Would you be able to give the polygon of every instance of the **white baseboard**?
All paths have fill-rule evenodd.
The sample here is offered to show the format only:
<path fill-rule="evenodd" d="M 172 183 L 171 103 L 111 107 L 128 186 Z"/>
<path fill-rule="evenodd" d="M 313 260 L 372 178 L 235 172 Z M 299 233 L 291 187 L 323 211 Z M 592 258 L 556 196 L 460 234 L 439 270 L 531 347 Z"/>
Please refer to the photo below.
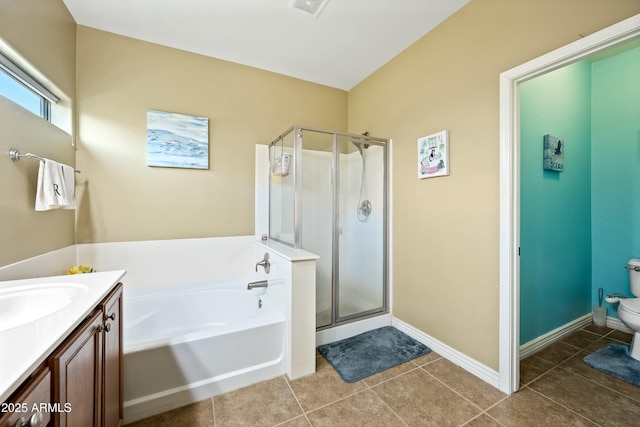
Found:
<path fill-rule="evenodd" d="M 521 360 L 562 339 L 576 331 L 581 329 L 588 325 L 592 322 L 592 314 L 589 313 L 581 317 L 531 341 L 520 346 L 519 356 Z M 628 333 L 633 333 L 621 320 L 611 317 L 607 317 L 606 324 L 607 327 Z"/>
<path fill-rule="evenodd" d="M 543 335 L 520 346 L 519 352 L 520 360 L 525 358 L 562 339 L 583 328 L 592 322 L 592 314 L 589 313 L 577 319 L 551 331 Z"/>
<path fill-rule="evenodd" d="M 434 351 L 453 363 L 457 365 L 496 388 L 500 390 L 499 376 L 498 372 L 421 331 L 407 323 L 400 320 L 392 316 L 392 325 L 408 335 L 431 348 Z M 520 347 L 520 360 L 563 338 L 588 325 L 592 322 L 592 314 L 589 313 L 542 336 L 525 344 Z M 633 333 L 623 322 L 616 318 L 607 317 L 607 327 L 629 333 Z"/>
<path fill-rule="evenodd" d="M 499 374 L 498 372 L 438 340 L 419 330 L 405 322 L 393 317 L 392 320 L 392 325 L 413 338 L 429 347 L 444 358 L 457 365 L 496 388 L 499 389 Z"/>
<path fill-rule="evenodd" d="M 633 331 L 624 324 L 621 320 L 617 318 L 607 317 L 606 326 L 613 329 L 628 333 L 633 334 Z"/>

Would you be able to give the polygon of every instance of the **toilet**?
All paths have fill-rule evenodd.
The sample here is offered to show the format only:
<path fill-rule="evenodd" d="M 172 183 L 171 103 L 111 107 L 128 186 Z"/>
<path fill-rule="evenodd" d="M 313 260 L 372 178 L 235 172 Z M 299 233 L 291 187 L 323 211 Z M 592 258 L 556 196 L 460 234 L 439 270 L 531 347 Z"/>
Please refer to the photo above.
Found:
<path fill-rule="evenodd" d="M 633 339 L 631 344 L 630 353 L 631 357 L 640 361 L 640 259 L 631 259 L 626 267 L 629 271 L 631 292 L 636 298 L 621 299 L 618 307 L 617 314 L 620 320 L 633 331 Z"/>

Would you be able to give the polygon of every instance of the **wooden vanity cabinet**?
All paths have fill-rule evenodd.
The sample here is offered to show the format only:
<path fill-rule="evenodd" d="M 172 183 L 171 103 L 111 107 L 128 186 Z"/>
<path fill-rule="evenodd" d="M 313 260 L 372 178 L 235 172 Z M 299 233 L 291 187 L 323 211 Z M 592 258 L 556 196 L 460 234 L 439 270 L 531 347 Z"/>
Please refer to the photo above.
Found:
<path fill-rule="evenodd" d="M 63 405 L 68 404 L 69 412 L 60 411 L 53 414 L 53 426 L 101 426 L 101 416 L 102 386 L 103 318 L 101 310 L 96 310 L 88 319 L 84 321 L 52 355 L 49 360 L 50 367 L 53 374 L 53 402 L 57 402 Z"/>
<path fill-rule="evenodd" d="M 0 416 L 0 427 L 28 426 L 33 425 L 45 426 L 49 423 L 51 416 L 46 407 L 51 403 L 51 377 L 50 372 L 47 366 L 43 365 L 38 368 L 35 374 L 31 376 L 21 388 L 4 403 L 5 406 Z"/>
<path fill-rule="evenodd" d="M 91 313 L 5 402 L 0 417 L 0 427 L 8 427 L 38 425 L 38 426 L 119 427 L 123 426 L 122 314 L 122 283 L 118 283 L 105 299 Z"/>
<path fill-rule="evenodd" d="M 118 284 L 112 293 L 103 301 L 102 308 L 105 328 L 104 335 L 103 362 L 103 398 L 102 413 L 103 427 L 119 427 L 123 425 L 123 395 L 124 397 L 122 331 L 122 284 Z"/>
<path fill-rule="evenodd" d="M 120 282 L 88 318 L 67 338 L 49 358 L 49 364 L 53 377 L 52 402 L 59 402 L 61 407 L 70 409 L 53 413 L 53 426 L 71 426 L 118 427 L 123 425 L 122 337 L 122 286 Z"/>

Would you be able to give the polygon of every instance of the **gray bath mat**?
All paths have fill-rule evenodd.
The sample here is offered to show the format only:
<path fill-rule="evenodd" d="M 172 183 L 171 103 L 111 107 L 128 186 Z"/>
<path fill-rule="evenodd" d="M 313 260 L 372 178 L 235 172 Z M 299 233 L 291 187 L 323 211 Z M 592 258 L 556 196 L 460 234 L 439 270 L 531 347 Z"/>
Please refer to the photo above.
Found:
<path fill-rule="evenodd" d="M 629 347 L 625 345 L 609 344 L 609 345 L 589 355 L 584 358 L 585 363 L 596 369 L 609 374 L 622 380 L 640 387 L 640 361 L 632 358 L 629 352 Z"/>
<path fill-rule="evenodd" d="M 366 332 L 337 342 L 319 346 L 318 350 L 336 370 L 344 381 L 351 383 L 385 370 L 426 354 L 431 351 L 428 347 L 396 329 L 389 326 Z"/>

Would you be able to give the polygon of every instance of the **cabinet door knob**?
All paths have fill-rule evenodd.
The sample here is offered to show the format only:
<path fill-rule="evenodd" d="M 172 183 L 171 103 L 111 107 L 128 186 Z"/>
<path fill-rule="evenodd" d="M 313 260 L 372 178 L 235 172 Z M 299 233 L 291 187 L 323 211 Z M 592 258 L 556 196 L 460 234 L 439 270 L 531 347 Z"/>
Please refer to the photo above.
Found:
<path fill-rule="evenodd" d="M 106 323 L 105 327 L 103 328 L 107 331 L 105 332 L 109 332 L 111 329 L 112 328 L 111 323 Z"/>
<path fill-rule="evenodd" d="M 17 427 L 39 427 L 42 425 L 43 417 L 42 413 L 38 412 L 34 412 L 36 413 L 33 413 L 29 420 L 30 421 L 26 421 L 24 417 L 20 417 L 16 422 L 14 426 Z"/>
<path fill-rule="evenodd" d="M 115 321 L 116 319 L 116 312 L 115 312 L 111 313 L 112 314 L 106 316 L 106 319 L 109 320 L 109 319 Z"/>
<path fill-rule="evenodd" d="M 43 416 L 41 412 L 36 412 L 30 417 L 29 426 L 32 427 L 40 427 L 42 424 L 43 420 Z"/>
<path fill-rule="evenodd" d="M 99 325 L 98 325 L 96 329 L 98 333 L 100 333 L 104 331 L 105 330 L 105 326 L 101 324 Z"/>

